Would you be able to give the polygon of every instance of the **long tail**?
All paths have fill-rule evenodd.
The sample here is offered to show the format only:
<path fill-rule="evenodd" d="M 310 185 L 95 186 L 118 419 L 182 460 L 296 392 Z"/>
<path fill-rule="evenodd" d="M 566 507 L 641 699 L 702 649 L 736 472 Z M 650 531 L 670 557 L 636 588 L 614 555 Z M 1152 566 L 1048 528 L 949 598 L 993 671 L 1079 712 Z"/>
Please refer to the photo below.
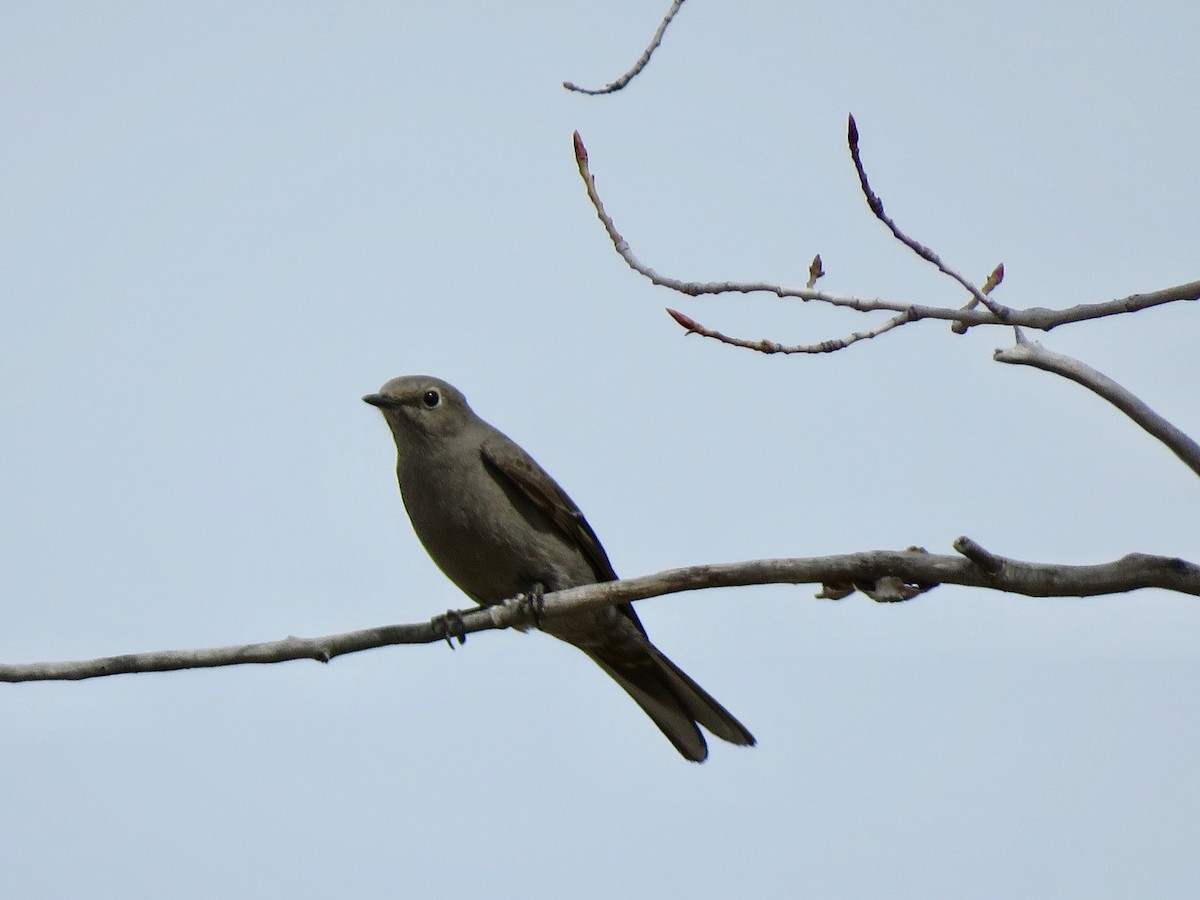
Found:
<path fill-rule="evenodd" d="M 718 738 L 739 746 L 754 746 L 754 736 L 727 710 L 654 646 L 647 643 L 649 653 L 632 662 L 626 655 L 619 657 L 585 650 L 638 704 L 684 757 L 690 761 L 703 762 L 708 754 L 707 744 L 698 726 L 702 726 Z"/>

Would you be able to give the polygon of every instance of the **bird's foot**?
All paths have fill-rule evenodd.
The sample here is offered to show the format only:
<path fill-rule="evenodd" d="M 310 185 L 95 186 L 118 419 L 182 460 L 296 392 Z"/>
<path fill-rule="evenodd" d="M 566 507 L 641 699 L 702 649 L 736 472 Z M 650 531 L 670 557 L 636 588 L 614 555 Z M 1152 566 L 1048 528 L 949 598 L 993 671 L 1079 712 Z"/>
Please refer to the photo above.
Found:
<path fill-rule="evenodd" d="M 447 610 L 444 614 L 431 618 L 431 625 L 435 632 L 445 639 L 451 649 L 455 649 L 453 640 L 457 639 L 459 645 L 465 645 L 466 637 L 462 612 L 455 610 Z"/>
<path fill-rule="evenodd" d="M 541 630 L 543 625 L 544 599 L 545 589 L 543 584 L 539 582 L 533 585 L 528 595 L 528 602 L 530 614 L 536 627 Z"/>
<path fill-rule="evenodd" d="M 528 631 L 531 627 L 542 628 L 545 587 L 540 583 L 535 583 L 528 593 L 521 593 L 503 602 L 508 614 L 516 620 L 511 622 L 509 626 L 523 632 Z"/>

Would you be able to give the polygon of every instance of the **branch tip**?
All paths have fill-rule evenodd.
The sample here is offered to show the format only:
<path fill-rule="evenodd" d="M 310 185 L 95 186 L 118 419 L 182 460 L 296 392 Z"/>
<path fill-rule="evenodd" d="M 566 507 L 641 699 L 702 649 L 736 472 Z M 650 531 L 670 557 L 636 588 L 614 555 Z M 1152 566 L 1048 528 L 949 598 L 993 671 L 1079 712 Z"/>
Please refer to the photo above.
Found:
<path fill-rule="evenodd" d="M 669 307 L 665 309 L 676 322 L 690 333 L 694 333 L 700 330 L 700 326 L 694 319 L 679 311 Z"/>
<path fill-rule="evenodd" d="M 561 84 L 566 90 L 589 95 L 600 95 L 612 93 L 622 89 L 645 68 L 656 49 L 661 45 L 665 31 L 683 4 L 684 0 L 674 0 L 671 7 L 661 22 L 652 39 L 639 58 L 630 69 L 614 81 L 602 88 L 592 89 L 581 87 L 570 81 L 565 81 Z"/>
<path fill-rule="evenodd" d="M 1003 567 L 1003 561 L 998 557 L 967 536 L 961 536 L 953 542 L 953 548 L 972 562 L 984 573 L 990 575 L 997 575 Z"/>
<path fill-rule="evenodd" d="M 1003 262 L 1000 262 L 989 275 L 984 284 L 982 290 L 984 294 L 988 294 L 1002 283 L 1005 275 L 1005 270 Z"/>
<path fill-rule="evenodd" d="M 826 274 L 823 268 L 823 264 L 820 254 L 816 254 L 810 264 L 808 272 L 809 276 L 807 287 L 812 289 L 817 281 Z M 803 298 L 806 303 L 808 298 Z"/>

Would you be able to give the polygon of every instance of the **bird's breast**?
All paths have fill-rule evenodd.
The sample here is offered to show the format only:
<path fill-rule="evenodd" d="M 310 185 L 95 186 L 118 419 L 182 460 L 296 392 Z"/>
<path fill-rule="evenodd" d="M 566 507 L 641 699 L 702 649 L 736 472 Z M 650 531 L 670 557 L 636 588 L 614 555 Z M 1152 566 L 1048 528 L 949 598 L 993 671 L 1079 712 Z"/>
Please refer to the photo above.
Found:
<path fill-rule="evenodd" d="M 415 460 L 402 458 L 396 470 L 405 506 L 418 538 L 443 573 L 478 604 L 489 605 L 530 590 L 535 582 L 552 591 L 596 580 L 583 554 L 548 519 L 489 471 L 476 455 L 474 465 L 457 465 L 445 458 L 424 465 Z"/>

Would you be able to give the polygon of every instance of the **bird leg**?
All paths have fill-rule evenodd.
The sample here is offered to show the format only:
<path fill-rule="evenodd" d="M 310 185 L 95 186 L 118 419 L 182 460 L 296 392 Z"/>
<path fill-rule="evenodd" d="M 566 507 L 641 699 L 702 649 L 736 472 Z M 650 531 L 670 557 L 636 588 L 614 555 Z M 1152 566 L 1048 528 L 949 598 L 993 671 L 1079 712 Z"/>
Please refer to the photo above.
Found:
<path fill-rule="evenodd" d="M 544 601 L 545 588 L 541 582 L 535 582 L 532 586 L 527 598 L 530 613 L 536 627 L 541 631 L 543 623 Z"/>
<path fill-rule="evenodd" d="M 534 628 L 542 629 L 545 588 L 540 582 L 533 584 L 528 592 L 522 592 L 506 599 L 496 606 L 503 608 L 503 613 L 492 618 L 502 627 L 512 628 L 524 633 Z"/>
<path fill-rule="evenodd" d="M 451 649 L 455 649 L 453 640 L 457 639 L 459 645 L 465 645 L 466 637 L 462 612 L 451 609 L 441 615 L 433 617 L 430 622 L 432 628 L 445 639 Z"/>

